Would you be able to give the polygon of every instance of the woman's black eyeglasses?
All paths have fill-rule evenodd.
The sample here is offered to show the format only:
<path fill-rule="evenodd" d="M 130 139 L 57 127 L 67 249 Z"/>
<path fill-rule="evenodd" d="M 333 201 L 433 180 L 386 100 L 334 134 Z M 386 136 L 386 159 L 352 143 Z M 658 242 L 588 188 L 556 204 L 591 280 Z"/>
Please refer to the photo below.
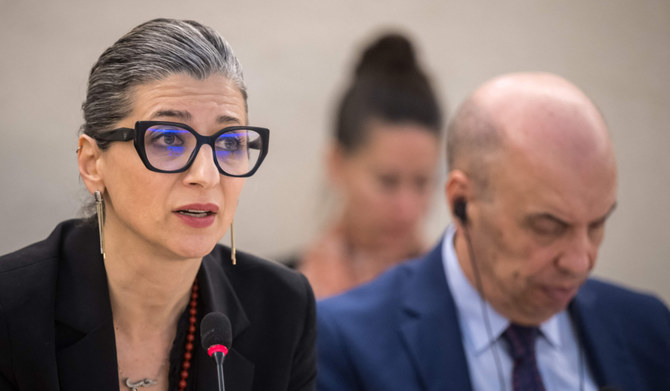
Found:
<path fill-rule="evenodd" d="M 137 152 L 147 169 L 157 172 L 166 173 L 173 173 L 184 172 L 190 167 L 198 153 L 201 146 L 206 144 L 212 148 L 214 162 L 221 174 L 233 177 L 249 177 L 255 173 L 267 154 L 269 142 L 269 130 L 265 128 L 246 126 L 233 126 L 227 127 L 210 136 L 203 136 L 187 125 L 180 123 L 160 121 L 137 121 L 134 128 L 119 128 L 94 136 L 99 141 L 127 141 L 134 140 L 134 145 Z"/>

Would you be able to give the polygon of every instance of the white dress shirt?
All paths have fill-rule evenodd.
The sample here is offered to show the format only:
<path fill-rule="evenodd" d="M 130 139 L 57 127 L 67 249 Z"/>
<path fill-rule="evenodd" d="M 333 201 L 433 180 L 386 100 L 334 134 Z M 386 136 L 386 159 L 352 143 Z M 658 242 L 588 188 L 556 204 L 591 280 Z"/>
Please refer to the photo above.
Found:
<path fill-rule="evenodd" d="M 472 384 L 474 391 L 486 391 L 499 390 L 512 391 L 511 378 L 513 363 L 504 340 L 500 337 L 511 322 L 498 313 L 486 302 L 483 310 L 481 296 L 465 276 L 458 261 L 453 243 L 455 228 L 452 224 L 447 229 L 443 243 L 442 254 L 447 281 L 455 302 Z M 536 352 L 538 366 L 546 391 L 590 391 L 597 390 L 569 315 L 566 311 L 561 311 L 539 326 L 540 332 L 536 345 Z M 483 312 L 487 311 L 490 328 L 488 332 Z M 496 364 L 496 354 L 499 358 L 500 370 Z M 500 376 L 505 385 L 503 389 L 500 383 Z"/>

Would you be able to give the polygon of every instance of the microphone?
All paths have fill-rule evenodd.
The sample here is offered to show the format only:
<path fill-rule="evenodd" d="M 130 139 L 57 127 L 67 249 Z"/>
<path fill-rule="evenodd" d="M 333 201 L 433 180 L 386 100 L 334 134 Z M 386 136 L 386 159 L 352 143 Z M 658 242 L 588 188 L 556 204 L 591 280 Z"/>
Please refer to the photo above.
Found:
<path fill-rule="evenodd" d="M 203 347 L 214 360 L 216 364 L 218 381 L 220 391 L 225 391 L 224 377 L 223 372 L 223 362 L 225 357 L 232 342 L 232 333 L 230 321 L 227 316 L 219 312 L 212 312 L 205 315 L 201 322 L 201 342 Z"/>

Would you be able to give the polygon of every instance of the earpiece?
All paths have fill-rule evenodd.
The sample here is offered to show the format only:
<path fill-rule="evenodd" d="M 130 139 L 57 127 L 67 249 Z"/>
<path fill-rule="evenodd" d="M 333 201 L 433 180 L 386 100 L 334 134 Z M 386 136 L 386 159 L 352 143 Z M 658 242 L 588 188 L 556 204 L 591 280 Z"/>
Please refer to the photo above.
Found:
<path fill-rule="evenodd" d="M 470 227 L 468 227 L 468 222 L 466 210 L 467 202 L 464 197 L 454 198 L 453 209 L 453 213 L 460 221 L 462 225 L 462 231 L 467 247 L 470 263 L 474 277 L 475 286 L 480 297 L 481 310 L 483 321 L 489 340 L 494 340 L 488 309 L 486 305 L 486 297 L 483 289 L 483 285 L 477 262 L 476 263 L 475 256 L 470 236 Z M 497 344 L 492 344 L 492 351 L 499 383 L 501 390 L 506 391 L 507 389 L 502 370 L 502 366 L 498 351 Z"/>
<path fill-rule="evenodd" d="M 463 198 L 459 198 L 454 201 L 453 212 L 456 217 L 460 220 L 463 225 L 467 225 L 467 217 L 466 206 L 467 202 Z"/>

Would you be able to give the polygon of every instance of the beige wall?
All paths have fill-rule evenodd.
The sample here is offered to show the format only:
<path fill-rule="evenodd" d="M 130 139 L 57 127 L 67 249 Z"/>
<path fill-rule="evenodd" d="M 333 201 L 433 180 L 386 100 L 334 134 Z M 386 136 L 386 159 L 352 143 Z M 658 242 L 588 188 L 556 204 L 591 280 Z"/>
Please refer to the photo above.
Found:
<path fill-rule="evenodd" d="M 272 129 L 270 155 L 258 175 L 247 181 L 236 217 L 238 247 L 269 257 L 285 254 L 305 243 L 323 218 L 324 188 L 321 156 L 329 133 L 332 104 L 346 79 L 356 50 L 382 27 L 402 28 L 416 39 L 422 57 L 438 84 L 441 95 L 452 109 L 478 84 L 499 73 L 522 70 L 543 70 L 559 73 L 583 87 L 598 103 L 610 123 L 618 155 L 620 171 L 619 207 L 610 223 L 595 274 L 638 288 L 655 292 L 670 303 L 670 284 L 665 283 L 670 271 L 669 201 L 670 185 L 670 131 L 670 2 L 615 0 L 591 1 L 507 1 L 503 2 L 402 0 L 382 1 L 337 0 L 312 1 L 126 1 L 46 1 L 0 0 L 0 172 L 1 194 L 0 254 L 45 237 L 57 222 L 75 215 L 86 194 L 79 180 L 75 162 L 76 132 L 81 122 L 80 104 L 83 100 L 88 70 L 102 50 L 139 22 L 160 16 L 196 19 L 216 28 L 231 42 L 243 64 L 249 88 L 251 123 Z M 427 236 L 434 242 L 449 219 L 439 187 L 436 191 L 434 211 L 427 228 Z"/>

